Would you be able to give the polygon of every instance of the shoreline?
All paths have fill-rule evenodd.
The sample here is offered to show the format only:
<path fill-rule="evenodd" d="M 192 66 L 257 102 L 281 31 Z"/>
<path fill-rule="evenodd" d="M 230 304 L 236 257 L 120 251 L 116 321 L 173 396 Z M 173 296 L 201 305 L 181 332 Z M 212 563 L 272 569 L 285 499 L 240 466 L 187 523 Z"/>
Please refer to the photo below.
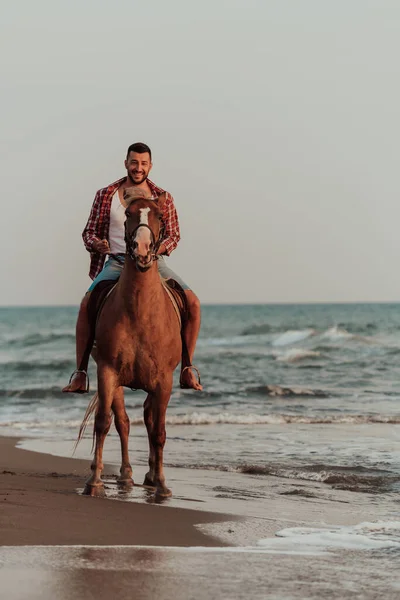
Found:
<path fill-rule="evenodd" d="M 93 498 L 80 495 L 90 472 L 90 439 L 85 439 L 78 458 L 66 456 L 66 444 L 34 438 L 0 436 L 0 545 L 107 545 L 189 547 L 241 547 L 257 545 L 260 539 L 274 538 L 281 529 L 302 527 L 353 526 L 365 521 L 390 520 L 398 511 L 397 494 L 376 495 L 339 489 L 317 481 L 171 467 L 166 468 L 167 481 L 173 492 L 172 497 L 157 503 L 152 492 L 140 485 L 136 485 L 127 491 L 120 490 L 115 482 L 120 464 L 106 462 L 103 477 L 106 494 L 105 498 Z M 148 466 L 140 463 L 134 470 L 134 480 L 141 483 Z"/>
<path fill-rule="evenodd" d="M 191 547 L 196 546 L 224 546 L 221 541 L 200 531 L 196 526 L 232 520 L 232 516 L 182 508 L 118 501 L 106 498 L 93 498 L 80 495 L 77 491 L 88 476 L 89 460 L 66 458 L 20 449 L 15 446 L 22 438 L 0 437 L 0 546 L 49 545 L 108 545 L 173 546 Z M 113 475 L 113 469 L 105 465 L 105 478 Z"/>
<path fill-rule="evenodd" d="M 366 600 L 374 600 L 383 594 L 387 600 L 397 600 L 400 587 L 395 554 L 331 547 L 335 551 L 319 552 L 319 546 L 307 548 L 302 541 L 290 541 L 286 551 L 275 544 L 267 554 L 258 547 L 244 547 L 244 539 L 251 545 L 260 538 L 273 537 L 281 528 L 317 525 L 322 523 L 355 524 L 367 519 L 386 519 L 397 506 L 393 501 L 381 506 L 381 499 L 365 494 L 333 490 L 319 483 L 238 475 L 231 479 L 229 473 L 199 474 L 183 468 L 180 480 L 171 472 L 178 506 L 148 505 L 135 496 L 127 501 L 108 498 L 83 497 L 77 492 L 88 475 L 89 461 L 78 458 L 66 458 L 15 447 L 23 438 L 0 437 L 0 562 L 2 566 L 1 589 L 15 600 L 36 600 L 92 598 L 102 599 L 135 593 L 144 598 L 176 599 L 243 598 L 254 600 L 265 597 L 318 600 L 323 597 L 342 600 L 355 593 Z M 258 481 L 268 489 L 260 504 L 253 505 L 250 499 L 237 501 L 225 490 L 222 498 L 220 494 L 223 484 L 230 483 L 232 493 L 246 486 L 246 491 L 255 492 Z M 194 505 L 219 509 L 219 513 L 182 508 L 182 499 Z M 219 489 L 213 499 L 210 495 L 210 481 L 218 481 Z M 114 476 L 117 466 L 106 465 L 105 478 Z M 239 537 L 230 534 L 234 528 Z"/>

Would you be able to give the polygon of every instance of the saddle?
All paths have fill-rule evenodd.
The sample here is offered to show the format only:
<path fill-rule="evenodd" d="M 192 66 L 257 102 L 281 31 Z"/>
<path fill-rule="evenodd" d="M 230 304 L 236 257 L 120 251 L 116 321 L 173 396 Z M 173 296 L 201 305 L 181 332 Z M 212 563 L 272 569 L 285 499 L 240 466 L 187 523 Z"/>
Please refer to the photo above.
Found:
<path fill-rule="evenodd" d="M 105 280 L 98 283 L 92 292 L 88 304 L 88 318 L 91 330 L 94 332 L 97 322 L 106 301 L 117 284 L 114 280 Z M 162 278 L 162 283 L 171 301 L 179 322 L 180 328 L 182 330 L 187 321 L 188 315 L 187 302 L 185 293 L 182 287 L 175 280 L 171 279 L 166 280 Z"/>
<path fill-rule="evenodd" d="M 117 283 L 115 280 L 103 280 L 97 284 L 90 296 L 87 309 L 88 311 L 88 318 L 90 329 L 90 338 L 78 370 L 85 371 L 84 366 L 87 365 L 93 346 L 95 346 L 95 331 L 97 322 L 106 301 L 113 291 Z M 191 368 L 191 364 L 189 354 L 183 333 L 188 317 L 188 312 L 186 296 L 182 287 L 175 280 L 171 279 L 166 280 L 162 279 L 162 284 L 168 295 L 171 301 L 177 316 L 180 328 L 182 344 L 182 363 L 186 365 L 185 368 Z"/>

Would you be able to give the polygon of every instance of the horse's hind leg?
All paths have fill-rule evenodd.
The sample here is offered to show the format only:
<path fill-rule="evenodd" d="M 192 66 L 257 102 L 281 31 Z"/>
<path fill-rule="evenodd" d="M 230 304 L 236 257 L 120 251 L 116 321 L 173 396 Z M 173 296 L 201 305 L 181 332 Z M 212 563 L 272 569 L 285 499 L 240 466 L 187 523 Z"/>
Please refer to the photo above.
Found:
<path fill-rule="evenodd" d="M 117 480 L 118 483 L 124 485 L 133 485 L 132 472 L 132 468 L 129 459 L 128 446 L 130 427 L 130 421 L 125 408 L 123 387 L 120 387 L 115 390 L 112 408 L 115 419 L 115 425 L 120 438 L 122 459 L 120 471 L 120 476 Z"/>
<path fill-rule="evenodd" d="M 101 479 L 101 474 L 104 467 L 102 459 L 104 441 L 112 423 L 111 408 L 115 391 L 114 378 L 111 373 L 103 371 L 98 373 L 98 389 L 99 399 L 98 406 L 95 418 L 95 432 L 96 438 L 95 453 L 93 461 L 91 465 L 92 475 L 86 482 L 85 488 L 83 494 L 93 496 L 104 496 L 104 485 Z"/>

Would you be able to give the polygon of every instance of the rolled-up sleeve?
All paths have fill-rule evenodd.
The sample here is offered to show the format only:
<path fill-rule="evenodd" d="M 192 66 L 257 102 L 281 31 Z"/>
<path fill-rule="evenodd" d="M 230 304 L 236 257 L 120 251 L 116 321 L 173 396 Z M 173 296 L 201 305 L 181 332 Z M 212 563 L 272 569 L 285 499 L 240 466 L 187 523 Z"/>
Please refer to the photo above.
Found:
<path fill-rule="evenodd" d="M 180 240 L 180 232 L 178 215 L 175 206 L 173 197 L 169 194 L 167 194 L 163 214 L 164 230 L 162 243 L 165 245 L 165 253 L 169 256 L 171 253 L 177 246 Z"/>
<path fill-rule="evenodd" d="M 101 196 L 100 189 L 96 194 L 87 223 L 82 233 L 82 236 L 85 247 L 89 252 L 93 252 L 93 242 L 99 239 L 98 227 L 100 220 Z"/>

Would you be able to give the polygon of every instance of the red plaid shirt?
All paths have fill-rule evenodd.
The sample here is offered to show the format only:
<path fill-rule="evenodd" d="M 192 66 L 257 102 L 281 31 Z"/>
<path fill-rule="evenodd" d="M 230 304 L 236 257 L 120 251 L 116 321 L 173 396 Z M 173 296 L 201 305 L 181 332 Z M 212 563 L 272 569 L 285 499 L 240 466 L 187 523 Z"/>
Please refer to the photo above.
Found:
<path fill-rule="evenodd" d="M 93 251 L 93 242 L 109 238 L 110 217 L 112 198 L 117 189 L 128 179 L 124 177 L 105 188 L 101 189 L 96 193 L 88 221 L 82 235 L 85 247 L 91 254 L 90 268 L 89 275 L 92 280 L 100 273 L 104 265 L 105 260 L 105 256 Z M 180 238 L 180 233 L 178 217 L 172 196 L 166 191 L 166 201 L 163 208 L 163 214 L 161 236 L 162 243 L 165 245 L 167 256 L 176 248 Z M 153 197 L 158 197 L 164 190 L 155 185 L 153 182 L 147 179 Z"/>

